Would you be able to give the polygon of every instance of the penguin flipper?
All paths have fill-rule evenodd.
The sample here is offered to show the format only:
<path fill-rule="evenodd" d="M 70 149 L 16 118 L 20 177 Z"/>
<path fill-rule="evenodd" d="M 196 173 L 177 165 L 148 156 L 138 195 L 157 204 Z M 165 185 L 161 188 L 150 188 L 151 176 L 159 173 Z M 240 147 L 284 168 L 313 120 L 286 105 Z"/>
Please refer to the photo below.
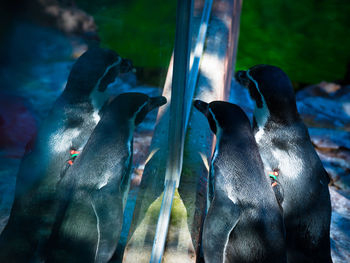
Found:
<path fill-rule="evenodd" d="M 102 188 L 100 192 L 93 195 L 92 205 L 93 205 L 96 216 L 99 220 L 98 219 L 99 237 L 98 247 L 97 249 L 95 261 L 98 262 L 108 262 L 112 257 L 114 253 L 117 246 L 122 228 L 123 222 L 123 207 L 121 199 L 115 194 L 103 193 L 104 188 Z"/>
<path fill-rule="evenodd" d="M 50 246 L 47 251 L 46 262 L 94 262 L 96 254 L 98 239 L 98 219 L 92 206 L 88 196 L 83 197 L 75 195 L 67 205 L 65 210 L 61 216 L 60 224 L 51 239 Z M 89 200 L 88 202 L 79 201 L 81 200 Z"/>
<path fill-rule="evenodd" d="M 225 262 L 225 254 L 227 245 L 229 241 L 230 234 L 234 229 L 239 221 L 240 213 L 239 206 L 232 201 L 228 197 L 220 199 L 214 196 L 212 203 L 209 209 L 204 223 L 203 236 L 203 248 L 204 252 L 205 262 L 209 263 L 214 262 Z"/>

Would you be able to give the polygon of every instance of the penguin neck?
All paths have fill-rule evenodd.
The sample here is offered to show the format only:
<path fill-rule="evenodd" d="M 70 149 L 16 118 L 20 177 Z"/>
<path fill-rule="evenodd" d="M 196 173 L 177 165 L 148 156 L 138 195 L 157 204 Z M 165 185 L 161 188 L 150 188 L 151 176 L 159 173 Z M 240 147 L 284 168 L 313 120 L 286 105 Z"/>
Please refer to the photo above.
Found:
<path fill-rule="evenodd" d="M 97 110 L 101 109 L 102 107 L 105 103 L 110 97 L 110 96 L 106 90 L 104 91 L 100 91 L 99 88 L 99 84 L 98 82 L 92 91 L 89 96 L 89 100 L 94 109 Z"/>
<path fill-rule="evenodd" d="M 112 144 L 119 144 L 120 142 L 124 142 L 123 143 L 124 150 L 126 150 L 128 154 L 128 161 L 130 157 L 131 158 L 132 151 L 133 133 L 135 129 L 135 125 L 133 120 L 127 118 L 121 114 L 117 114 L 104 113 L 102 119 L 99 123 L 105 123 L 104 119 L 109 119 L 110 123 L 108 130 L 109 131 L 113 131 L 113 136 L 110 136 L 112 141 Z M 117 150 L 120 151 L 121 149 Z"/>
<path fill-rule="evenodd" d="M 112 64 L 108 66 L 102 75 L 97 81 L 92 91 L 91 92 L 89 97 L 94 109 L 101 109 L 104 104 L 109 97 L 109 94 L 105 91 L 107 90 L 100 91 L 99 89 L 101 85 L 105 90 L 108 87 L 104 80 L 105 78 L 113 68 L 117 67 L 121 62 L 121 57 L 118 57 L 118 60 Z"/>
<path fill-rule="evenodd" d="M 270 113 L 266 103 L 264 99 L 263 100 L 263 106 L 264 107 L 260 108 L 255 104 L 254 113 L 253 113 L 256 123 L 259 128 L 264 127 L 267 123 L 270 117 Z"/>
<path fill-rule="evenodd" d="M 146 102 L 140 106 L 137 111 L 133 113 L 131 117 L 127 114 L 127 110 L 117 106 L 118 107 L 109 107 L 103 114 L 103 116 L 107 115 L 107 118 L 114 120 L 115 124 L 120 127 L 127 127 L 126 129 L 132 134 L 136 127 L 136 119 L 138 115 L 148 103 L 149 102 Z"/>
<path fill-rule="evenodd" d="M 247 74 L 248 78 L 253 82 L 261 100 L 259 104 L 256 101 L 257 97 L 254 101 L 255 106 L 253 116 L 254 114 L 254 129 L 261 135 L 267 126 L 274 126 L 275 123 L 282 125 L 289 125 L 299 120 L 300 119 L 297 110 L 293 90 L 292 92 L 292 87 L 286 87 L 281 90 L 285 90 L 289 91 L 285 94 L 279 90 L 274 93 L 270 94 L 266 97 L 262 94 L 258 82 L 252 77 L 248 69 Z"/>
<path fill-rule="evenodd" d="M 253 125 L 255 136 L 256 142 L 259 143 L 263 137 L 265 128 L 268 122 L 270 117 L 270 113 L 267 106 L 266 102 L 263 96 L 261 96 L 263 103 L 263 104 L 262 108 L 259 108 L 255 101 L 255 106 L 253 116 Z"/>
<path fill-rule="evenodd" d="M 105 91 L 103 92 L 98 90 L 100 82 L 100 80 L 99 80 L 90 94 L 88 98 L 93 109 L 93 118 L 96 123 L 98 123 L 100 119 L 100 111 L 105 104 L 106 101 L 110 98 L 109 94 Z M 102 76 L 100 79 L 103 78 Z"/>
<path fill-rule="evenodd" d="M 103 113 L 103 118 L 108 118 L 113 121 L 114 125 L 117 127 L 120 127 L 120 129 L 118 128 L 118 132 L 119 130 L 123 133 L 131 131 L 131 132 L 135 129 L 135 125 L 133 120 L 122 114 L 124 113 L 120 112 L 118 114 L 112 113 L 108 112 L 110 113 Z"/>
<path fill-rule="evenodd" d="M 260 127 L 264 127 L 266 124 L 269 118 L 270 114 L 266 101 L 262 93 L 256 80 L 251 76 L 250 71 L 249 69 L 247 72 L 247 77 L 254 83 L 255 87 L 259 94 L 261 99 L 262 105 L 258 105 L 256 101 L 256 99 L 254 99 L 254 106 L 255 104 L 254 111 L 254 117 L 258 126 Z"/>
<path fill-rule="evenodd" d="M 263 126 L 260 126 L 255 117 L 254 115 L 253 120 L 253 130 L 255 139 L 258 144 L 264 144 L 264 140 L 272 137 L 274 133 L 278 134 L 281 130 L 282 129 L 293 129 L 296 127 L 304 127 L 304 125 L 299 125 L 304 123 L 302 123 L 302 121 L 299 116 L 297 116 L 293 119 L 286 119 L 280 120 L 272 115 L 271 115 L 267 121 Z"/>
<path fill-rule="evenodd" d="M 230 120 L 231 121 L 224 121 L 223 123 L 223 127 L 222 127 L 217 119 L 211 109 L 209 109 L 209 111 L 215 123 L 216 130 L 215 132 L 217 144 L 221 139 L 221 137 L 230 137 L 234 134 L 235 136 L 240 134 L 247 129 L 247 132 L 251 132 L 251 127 L 249 122 L 242 122 L 238 121 L 238 122 Z"/>
<path fill-rule="evenodd" d="M 74 104 L 78 103 L 87 102 L 89 94 L 90 94 L 88 91 L 79 89 L 75 89 L 73 84 L 67 83 L 66 87 L 61 96 L 66 102 L 70 104 Z"/>
<path fill-rule="evenodd" d="M 272 129 L 283 126 L 289 126 L 301 121 L 300 117 L 297 110 L 295 102 L 293 104 L 293 100 L 286 100 L 286 102 L 281 104 L 277 104 L 282 100 L 277 100 L 273 103 L 270 103 L 270 106 L 267 105 L 266 101 L 262 95 L 263 106 L 259 108 L 255 102 L 255 106 L 253 116 L 253 124 L 254 130 L 258 135 L 258 137 L 262 135 L 264 130 L 271 130 L 271 127 L 273 127 Z M 288 104 L 288 107 L 284 106 Z"/>
<path fill-rule="evenodd" d="M 266 106 L 266 108 L 259 108 L 255 107 L 253 115 L 254 127 L 256 129 L 261 130 L 259 129 L 264 129 L 269 126 L 289 126 L 301 120 L 299 115 L 296 109 L 296 107 L 291 107 L 291 109 L 282 109 L 279 111 L 274 112 L 269 110 Z"/>
<path fill-rule="evenodd" d="M 103 73 L 97 80 L 95 79 L 89 82 L 85 82 L 88 80 L 89 76 L 82 76 L 83 82 L 77 75 L 74 79 L 73 77 L 68 79 L 68 82 L 64 91 L 63 94 L 68 101 L 72 103 L 84 101 L 89 100 L 95 110 L 101 109 L 104 104 L 109 97 L 109 94 L 104 90 L 107 89 L 107 84 L 106 79 L 112 70 L 120 64 L 122 60 L 121 57 L 118 57 L 118 60 L 112 64 L 106 67 Z M 104 91 L 100 91 L 101 85 L 103 90 Z M 89 86 L 93 84 L 93 87 Z"/>
<path fill-rule="evenodd" d="M 220 140 L 222 141 L 226 141 L 225 144 L 233 144 L 237 142 L 239 144 L 240 144 L 244 141 L 246 141 L 246 138 L 251 136 L 252 134 L 252 130 L 249 123 L 249 126 L 243 125 L 235 127 L 234 126 L 232 127 L 222 129 L 220 135 Z M 235 140 L 232 140 L 232 138 L 235 138 Z"/>
<path fill-rule="evenodd" d="M 103 92 L 98 90 L 99 84 L 98 82 L 97 84 L 92 91 L 89 96 L 89 100 L 91 104 L 93 107 L 94 111 L 99 111 L 105 103 L 109 98 L 110 97 L 108 93 L 105 91 Z"/>

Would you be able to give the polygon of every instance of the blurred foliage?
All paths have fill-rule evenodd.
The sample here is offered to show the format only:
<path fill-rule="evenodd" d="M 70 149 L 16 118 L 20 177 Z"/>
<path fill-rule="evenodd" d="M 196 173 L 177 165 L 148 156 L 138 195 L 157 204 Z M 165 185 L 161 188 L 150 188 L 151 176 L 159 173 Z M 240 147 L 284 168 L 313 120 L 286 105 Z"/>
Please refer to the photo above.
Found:
<path fill-rule="evenodd" d="M 98 0 L 100 1 L 92 0 L 88 1 L 84 0 L 76 0 L 77 5 L 93 16 L 98 27 L 98 32 L 102 42 L 103 46 L 113 49 L 123 56 L 132 59 L 134 64 L 139 67 L 148 67 L 153 68 L 168 67 L 173 48 L 175 32 L 176 11 L 176 0 L 152 0 L 148 1 L 142 0 Z"/>
<path fill-rule="evenodd" d="M 325 80 L 343 79 L 345 72 L 346 64 L 350 59 L 350 39 L 349 35 L 350 23 L 350 0 L 243 0 L 243 7 L 241 17 L 240 35 L 237 62 L 237 69 L 245 69 L 257 64 L 265 63 L 279 66 L 286 71 L 294 82 L 305 83 L 313 83 Z M 114 49 L 123 56 L 131 58 L 136 66 L 150 68 L 167 67 L 169 62 L 173 46 L 175 31 L 176 7 L 176 0 L 124 0 L 120 1 L 112 0 L 76 0 L 78 5 L 94 16 L 103 45 Z"/>
<path fill-rule="evenodd" d="M 332 81 L 343 78 L 346 70 L 346 65 L 350 58 L 350 1 L 344 0 L 243 0 L 243 7 L 241 15 L 240 35 L 236 68 L 245 69 L 253 65 L 265 63 L 279 66 L 285 70 L 294 82 L 315 83 L 324 80 Z"/>

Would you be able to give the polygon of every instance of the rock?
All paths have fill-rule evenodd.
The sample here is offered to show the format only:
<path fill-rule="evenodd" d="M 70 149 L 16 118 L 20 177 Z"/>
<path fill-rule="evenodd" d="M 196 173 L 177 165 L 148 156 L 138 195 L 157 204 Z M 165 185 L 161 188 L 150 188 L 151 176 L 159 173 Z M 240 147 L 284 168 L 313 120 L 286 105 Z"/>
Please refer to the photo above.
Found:
<path fill-rule="evenodd" d="M 344 190 L 350 191 L 350 133 L 345 131 L 340 130 L 317 128 L 309 128 L 310 137 L 322 161 L 325 168 L 332 179 L 332 184 L 335 186 Z"/>
<path fill-rule="evenodd" d="M 309 131 L 311 138 L 311 139 L 314 145 L 319 148 L 330 149 L 339 150 L 337 149 L 345 148 L 350 150 L 350 133 L 346 131 L 332 129 L 316 128 L 311 127 L 310 129 L 309 127 Z"/>
<path fill-rule="evenodd" d="M 342 87 L 333 83 L 322 82 L 321 84 L 310 86 L 300 91 L 296 94 L 298 110 L 306 124 L 311 127 L 318 127 L 336 129 L 350 131 L 350 86 L 346 86 Z"/>
<path fill-rule="evenodd" d="M 308 97 L 296 102 L 297 106 L 300 113 L 304 121 L 308 126 L 313 127 L 317 127 L 339 129 L 350 131 L 350 119 L 349 115 L 345 110 L 348 106 L 349 102 L 344 102 L 340 100 L 335 100 L 326 98 L 318 97 Z"/>
<path fill-rule="evenodd" d="M 330 187 L 331 201 L 332 205 L 331 234 L 330 233 L 331 239 L 332 258 L 334 263 L 345 263 L 349 262 L 350 256 L 350 232 L 350 199 L 335 190 L 334 188 Z"/>
<path fill-rule="evenodd" d="M 337 91 L 341 89 L 341 86 L 337 84 L 333 83 L 322 82 L 316 85 L 313 85 L 299 91 L 296 95 L 297 100 L 301 100 L 306 97 L 316 97 L 314 96 L 321 97 L 328 97 L 334 95 Z"/>
<path fill-rule="evenodd" d="M 66 33 L 85 34 L 89 35 L 93 35 L 97 37 L 96 32 L 97 27 L 92 16 L 89 15 L 83 11 L 75 7 L 63 7 L 57 4 L 49 5 L 43 7 L 43 13 L 48 16 L 52 17 L 54 21 L 54 25 L 59 29 Z"/>
<path fill-rule="evenodd" d="M 309 86 L 304 88 L 305 89 L 300 90 L 296 93 L 296 97 L 297 101 L 303 100 L 304 98 L 311 97 L 322 97 L 330 99 L 333 99 L 348 100 L 350 96 L 350 85 L 342 86 L 338 84 L 326 82 L 321 82 L 321 83 L 314 85 Z"/>
<path fill-rule="evenodd" d="M 350 86 L 342 86 L 331 83 L 322 82 L 322 83 L 308 87 L 296 94 L 298 109 L 304 121 L 309 127 L 309 131 L 311 139 L 327 171 L 332 179 L 332 184 L 337 187 L 346 191 L 350 191 L 350 101 Z"/>
<path fill-rule="evenodd" d="M 350 192 L 350 164 L 343 159 L 342 158 L 332 157 L 321 152 L 316 148 L 316 150 L 325 168 L 331 179 L 331 185 L 343 190 L 346 191 Z"/>
<path fill-rule="evenodd" d="M 93 17 L 84 11 L 80 9 L 75 5 L 75 1 L 71 0 L 35 0 L 29 2 L 31 3 L 26 5 L 26 16 L 32 21 L 34 21 L 42 25 L 53 27 L 67 34 L 72 34 L 82 36 L 87 38 L 94 39 L 98 40 L 97 27 Z"/>

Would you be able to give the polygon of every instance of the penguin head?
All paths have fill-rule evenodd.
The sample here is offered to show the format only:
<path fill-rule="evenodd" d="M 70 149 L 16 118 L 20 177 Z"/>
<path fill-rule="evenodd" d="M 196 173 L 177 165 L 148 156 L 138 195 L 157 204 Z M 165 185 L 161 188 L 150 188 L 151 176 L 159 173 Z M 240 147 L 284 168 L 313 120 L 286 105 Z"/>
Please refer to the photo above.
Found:
<path fill-rule="evenodd" d="M 214 101 L 209 103 L 199 100 L 194 100 L 194 107 L 196 108 L 207 117 L 209 125 L 213 133 L 217 135 L 220 130 L 226 131 L 240 130 L 248 128 L 250 131 L 250 123 L 248 118 L 241 108 L 234 104 L 222 101 Z"/>
<path fill-rule="evenodd" d="M 293 88 L 290 80 L 286 73 L 277 67 L 269 65 L 257 65 L 246 71 L 237 71 L 235 77 L 240 84 L 248 88 L 251 97 L 255 102 L 255 108 L 254 117 L 259 127 L 260 126 L 264 126 L 269 119 L 280 123 L 287 123 L 295 120 L 298 116 Z"/>
<path fill-rule="evenodd" d="M 119 95 L 110 103 L 110 107 L 113 111 L 117 111 L 121 114 L 123 118 L 134 121 L 134 125 L 140 124 L 144 119 L 148 112 L 163 105 L 167 102 L 166 98 L 162 96 L 150 97 L 142 93 L 124 93 Z"/>
<path fill-rule="evenodd" d="M 132 68 L 131 60 L 123 59 L 114 51 L 97 47 L 88 49 L 75 63 L 69 75 L 66 87 L 66 91 L 76 94 L 78 96 L 90 95 L 93 91 L 100 92 L 104 92 L 109 84 L 114 81 L 114 80 L 119 73 L 124 73 L 130 71 Z"/>
<path fill-rule="evenodd" d="M 133 68 L 133 64 L 131 60 L 127 59 L 122 59 L 122 61 L 120 67 L 120 72 L 122 73 L 126 73 L 132 70 Z"/>

